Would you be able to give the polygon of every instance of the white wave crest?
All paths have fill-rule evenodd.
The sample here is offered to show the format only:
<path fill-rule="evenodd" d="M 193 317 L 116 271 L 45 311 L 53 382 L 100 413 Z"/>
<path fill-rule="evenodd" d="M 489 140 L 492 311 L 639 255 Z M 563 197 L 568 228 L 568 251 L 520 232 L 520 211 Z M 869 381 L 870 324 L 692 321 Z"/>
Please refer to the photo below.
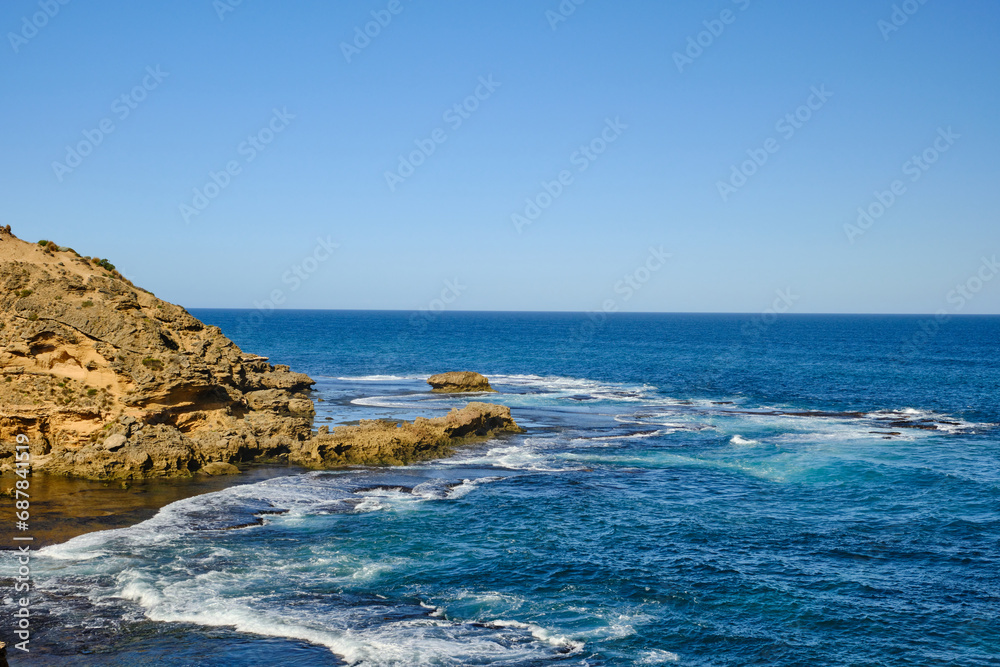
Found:
<path fill-rule="evenodd" d="M 639 664 L 648 665 L 654 665 L 672 662 L 677 662 L 681 659 L 678 654 L 671 652 L 658 649 L 651 649 L 653 650 L 644 651 L 639 659 Z"/>
<path fill-rule="evenodd" d="M 335 379 L 342 381 L 355 382 L 386 382 L 397 381 L 420 380 L 425 380 L 427 376 L 411 375 L 407 376 L 391 375 L 384 375 L 374 374 L 376 375 L 352 376 L 348 376 L 336 377 Z"/>

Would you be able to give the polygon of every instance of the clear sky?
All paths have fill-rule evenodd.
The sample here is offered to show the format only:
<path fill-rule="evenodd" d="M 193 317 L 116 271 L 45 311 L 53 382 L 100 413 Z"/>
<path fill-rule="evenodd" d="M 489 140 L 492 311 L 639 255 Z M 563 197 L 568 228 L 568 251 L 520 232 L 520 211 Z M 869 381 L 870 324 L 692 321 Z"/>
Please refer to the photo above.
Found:
<path fill-rule="evenodd" d="M 763 311 L 784 295 L 790 312 L 1000 313 L 1000 272 L 987 261 L 1000 252 L 1000 123 L 1000 5 L 994 1 L 847 0 L 821 3 L 716 0 L 696 3 L 594 0 L 474 2 L 451 0 L 359 0 L 347 2 L 6 0 L 1 7 L 0 222 L 28 241 L 48 238 L 86 254 L 107 257 L 140 286 L 188 307 L 252 307 L 278 295 L 283 308 L 421 309 L 442 298 L 455 310 Z M 874 214 L 858 226 L 859 206 Z"/>

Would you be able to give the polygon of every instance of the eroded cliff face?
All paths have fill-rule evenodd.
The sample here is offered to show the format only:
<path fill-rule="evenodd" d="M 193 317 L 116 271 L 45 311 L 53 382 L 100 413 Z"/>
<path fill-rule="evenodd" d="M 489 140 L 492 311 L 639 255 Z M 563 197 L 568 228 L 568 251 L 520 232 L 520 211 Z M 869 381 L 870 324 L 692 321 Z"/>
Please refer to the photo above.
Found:
<path fill-rule="evenodd" d="M 109 263 L 79 256 L 71 250 L 26 243 L 9 234 L 9 228 L 0 230 L 0 441 L 10 443 L 19 432 L 27 435 L 32 444 L 33 469 L 96 478 L 124 478 L 234 471 L 229 464 L 264 458 L 287 458 L 288 453 L 310 439 L 314 410 L 309 394 L 313 380 L 284 366 L 273 366 L 265 359 L 244 353 L 217 328 L 204 325 L 180 307 L 161 300 L 125 280 Z M 0 471 L 13 467 L 12 446 L 0 448 Z"/>

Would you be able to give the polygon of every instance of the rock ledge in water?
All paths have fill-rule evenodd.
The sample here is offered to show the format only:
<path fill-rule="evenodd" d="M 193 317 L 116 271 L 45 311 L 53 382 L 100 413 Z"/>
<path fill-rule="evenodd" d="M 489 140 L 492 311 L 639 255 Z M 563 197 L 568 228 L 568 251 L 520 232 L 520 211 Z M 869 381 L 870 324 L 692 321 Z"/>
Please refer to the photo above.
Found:
<path fill-rule="evenodd" d="M 321 432 L 292 451 L 290 462 L 314 468 L 324 468 L 348 465 L 405 465 L 415 461 L 442 457 L 451 454 L 456 446 L 479 441 L 503 432 L 517 433 L 523 431 L 512 418 L 508 407 L 487 403 L 473 402 L 460 409 L 453 409 L 445 416 L 432 419 L 418 418 L 412 423 L 399 423 L 383 420 L 362 420 L 359 424 L 336 427 L 328 433 Z"/>
<path fill-rule="evenodd" d="M 487 378 L 479 373 L 465 371 L 463 372 L 449 372 L 431 376 L 427 381 L 432 387 L 432 392 L 447 393 L 486 392 L 496 392 L 491 386 Z"/>

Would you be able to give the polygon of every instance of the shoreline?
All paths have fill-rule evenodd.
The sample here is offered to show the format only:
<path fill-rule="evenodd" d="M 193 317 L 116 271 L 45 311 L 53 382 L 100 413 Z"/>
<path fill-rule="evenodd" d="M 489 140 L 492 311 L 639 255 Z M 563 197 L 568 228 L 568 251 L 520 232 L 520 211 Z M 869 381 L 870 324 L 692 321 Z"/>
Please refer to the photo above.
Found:
<path fill-rule="evenodd" d="M 138 480 L 96 480 L 39 473 L 32 474 L 31 521 L 32 551 L 64 542 L 83 534 L 132 526 L 153 517 L 160 509 L 174 502 L 198 495 L 220 491 L 230 487 L 309 472 L 308 468 L 285 464 L 258 464 L 246 468 L 237 475 L 147 478 Z M 8 489 L 16 479 L 15 475 L 5 474 L 0 477 L 0 488 Z M 13 503 L 13 499 L 4 496 L 0 501 Z M 0 549 L 11 550 L 15 547 L 3 544 Z"/>
<path fill-rule="evenodd" d="M 443 417 L 406 422 L 361 420 L 356 426 L 338 425 L 333 432 L 323 427 L 312 436 L 312 449 L 303 451 L 302 463 L 268 462 L 243 464 L 238 474 L 145 477 L 136 479 L 109 479 L 97 480 L 42 471 L 32 471 L 30 493 L 30 533 L 25 534 L 34 550 L 61 543 L 84 534 L 132 526 L 154 517 L 160 509 L 176 501 L 241 485 L 318 470 L 344 469 L 360 466 L 405 467 L 413 463 L 450 456 L 456 447 L 473 443 L 507 432 L 524 432 L 510 417 L 509 408 L 493 404 L 470 402 L 460 409 L 454 408 Z M 15 502 L 12 492 L 18 477 L 13 473 L 0 474 L 0 501 Z M 0 545 L 0 549 L 12 550 L 16 548 L 14 543 Z"/>

